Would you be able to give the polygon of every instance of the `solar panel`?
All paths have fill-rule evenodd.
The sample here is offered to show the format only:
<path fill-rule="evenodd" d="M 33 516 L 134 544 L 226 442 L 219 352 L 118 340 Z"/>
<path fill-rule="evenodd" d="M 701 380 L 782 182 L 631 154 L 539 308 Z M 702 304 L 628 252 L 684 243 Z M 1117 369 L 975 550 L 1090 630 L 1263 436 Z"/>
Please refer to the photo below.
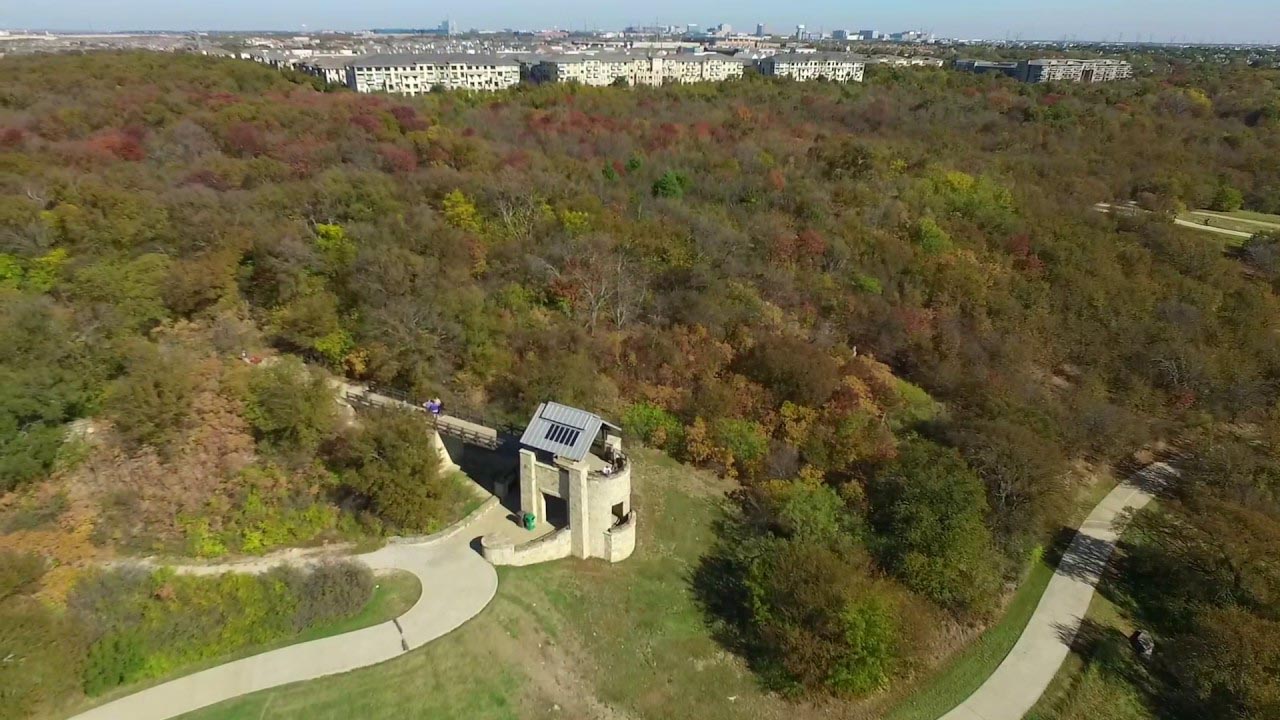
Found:
<path fill-rule="evenodd" d="M 580 431 L 566 426 L 554 423 L 548 423 L 544 438 L 548 440 L 562 445 L 569 446 L 575 445 L 580 435 Z"/>

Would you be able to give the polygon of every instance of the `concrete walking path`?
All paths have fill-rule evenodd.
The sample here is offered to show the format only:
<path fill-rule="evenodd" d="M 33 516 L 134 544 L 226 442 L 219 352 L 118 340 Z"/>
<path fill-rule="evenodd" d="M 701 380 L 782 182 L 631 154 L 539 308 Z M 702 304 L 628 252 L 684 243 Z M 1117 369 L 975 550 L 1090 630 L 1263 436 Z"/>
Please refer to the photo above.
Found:
<path fill-rule="evenodd" d="M 1175 217 L 1172 222 L 1176 225 L 1192 229 L 1210 232 L 1231 237 L 1247 239 L 1253 237 L 1251 233 L 1206 225 Z M 1112 212 L 1123 215 L 1133 216 L 1148 212 L 1141 209 L 1134 203 L 1119 205 L 1100 202 L 1092 206 L 1095 211 L 1106 213 Z"/>
<path fill-rule="evenodd" d="M 1140 509 L 1148 503 L 1161 483 L 1177 473 L 1166 463 L 1155 463 L 1121 483 L 1093 509 L 1064 553 L 1055 573 L 1018 641 L 996 670 L 983 685 L 961 704 L 943 716 L 940 720 L 1019 720 L 1033 707 L 1052 681 L 1069 652 L 1077 630 L 1089 607 L 1096 587 L 1106 567 L 1130 510 Z"/>
<path fill-rule="evenodd" d="M 1253 237 L 1253 233 L 1238 231 L 1212 226 L 1205 225 L 1193 222 L 1180 218 L 1175 218 L 1173 222 L 1177 225 L 1197 230 L 1206 231 L 1237 238 L 1242 238 L 1247 239 Z"/>
<path fill-rule="evenodd" d="M 71 720 L 164 720 L 252 692 L 344 672 L 384 662 L 423 645 L 459 627 L 486 607 L 497 591 L 497 576 L 494 568 L 470 547 L 475 535 L 468 528 L 494 514 L 507 512 L 496 504 L 461 531 L 441 541 L 390 545 L 376 551 L 348 558 L 363 561 L 375 570 L 400 570 L 414 573 L 422 584 L 422 595 L 412 608 L 393 621 L 339 635 L 277 649 L 198 672 L 134 693 L 76 716 Z M 233 567 L 237 571 L 261 572 L 268 564 Z M 212 568 L 200 568 L 197 572 L 209 573 Z"/>

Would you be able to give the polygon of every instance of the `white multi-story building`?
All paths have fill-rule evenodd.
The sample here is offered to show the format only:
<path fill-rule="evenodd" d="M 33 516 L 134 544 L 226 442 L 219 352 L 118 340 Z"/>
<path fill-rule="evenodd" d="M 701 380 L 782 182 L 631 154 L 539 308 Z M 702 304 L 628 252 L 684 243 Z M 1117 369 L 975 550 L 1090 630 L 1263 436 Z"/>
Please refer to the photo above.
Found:
<path fill-rule="evenodd" d="M 352 55 L 337 55 L 333 56 L 314 56 L 306 60 L 298 62 L 296 66 L 299 71 L 324 79 L 328 83 L 341 85 L 346 83 L 346 73 L 347 65 L 354 59 Z"/>
<path fill-rule="evenodd" d="M 787 77 L 797 81 L 808 81 L 822 79 L 838 82 L 862 82 L 865 70 L 865 61 L 851 54 L 831 52 L 816 52 L 812 53 L 782 53 L 762 59 L 759 63 L 760 70 L 765 76 Z"/>
<path fill-rule="evenodd" d="M 351 61 L 346 68 L 346 85 L 357 92 L 384 92 L 409 95 L 416 95 L 426 93 L 437 87 L 451 90 L 492 91 L 512 87 L 520 82 L 520 64 L 513 59 L 492 55 L 470 54 L 387 54 L 366 56 Z"/>
<path fill-rule="evenodd" d="M 870 64 L 893 67 L 943 67 L 944 61 L 940 58 L 921 56 L 874 55 L 866 58 L 866 62 Z"/>
<path fill-rule="evenodd" d="M 607 86 L 621 79 L 630 85 L 657 83 L 644 81 L 652 78 L 646 71 L 648 57 L 609 53 L 590 55 L 565 55 L 542 60 L 531 71 L 531 77 L 538 82 L 576 83 L 589 86 Z"/>
<path fill-rule="evenodd" d="M 742 77 L 744 62 L 716 53 L 703 54 L 681 54 L 662 56 L 651 56 L 612 54 L 561 56 L 542 60 L 531 70 L 531 77 L 537 82 L 574 82 L 590 86 L 606 86 L 622 80 L 629 85 L 659 85 L 669 83 L 687 83 L 720 81 Z"/>
<path fill-rule="evenodd" d="M 742 78 L 745 62 L 717 53 L 706 54 L 683 54 L 653 59 L 660 61 L 662 82 L 686 84 L 700 82 L 714 82 Z"/>
<path fill-rule="evenodd" d="M 1115 59 L 1035 59 L 1026 62 L 1021 76 L 1025 82 L 1036 83 L 1057 81 L 1091 83 L 1112 81 L 1133 78 L 1132 65 L 1127 61 Z"/>

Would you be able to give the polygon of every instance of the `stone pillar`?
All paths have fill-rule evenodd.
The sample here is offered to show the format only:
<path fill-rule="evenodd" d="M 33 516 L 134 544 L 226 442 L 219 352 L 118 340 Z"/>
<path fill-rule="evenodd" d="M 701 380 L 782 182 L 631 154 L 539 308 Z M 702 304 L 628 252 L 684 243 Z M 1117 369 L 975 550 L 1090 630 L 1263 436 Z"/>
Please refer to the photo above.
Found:
<path fill-rule="evenodd" d="M 588 492 L 588 467 L 585 462 L 564 464 L 568 472 L 569 486 L 568 506 L 569 510 L 569 524 L 571 536 L 571 554 L 579 558 L 588 558 L 591 554 L 590 531 L 590 506 Z"/>
<path fill-rule="evenodd" d="M 539 502 L 539 494 L 537 483 L 535 463 L 536 457 L 533 451 L 523 448 L 519 452 L 519 471 L 520 511 L 536 515 L 538 524 L 545 522 L 545 518 L 540 515 Z"/>
<path fill-rule="evenodd" d="M 441 464 L 440 470 L 442 474 L 456 472 L 460 469 L 454 459 L 440 433 L 435 429 L 428 426 L 428 431 L 430 432 L 432 444 L 440 458 Z"/>

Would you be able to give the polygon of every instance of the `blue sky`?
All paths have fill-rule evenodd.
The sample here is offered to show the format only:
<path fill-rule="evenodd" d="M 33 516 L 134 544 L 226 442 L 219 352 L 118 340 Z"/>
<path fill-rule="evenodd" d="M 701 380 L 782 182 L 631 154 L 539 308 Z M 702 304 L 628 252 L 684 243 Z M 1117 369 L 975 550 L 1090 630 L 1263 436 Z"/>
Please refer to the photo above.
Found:
<path fill-rule="evenodd" d="M 897 30 L 921 27 L 951 37 L 1054 39 L 1074 36 L 1080 39 L 1141 39 L 1223 42 L 1280 42 L 1280 13 L 1274 0 L 1079 0 L 1073 3 L 1037 3 L 1032 0 L 900 0 L 890 3 L 837 0 L 794 0 L 784 3 L 751 0 L 652 0 L 632 3 L 613 0 L 477 0 L 466 3 L 429 3 L 418 0 L 59 0 L 0 0 L 0 27 L 97 30 L 148 29 L 356 29 L 392 26 L 433 26 L 448 15 L 463 28 L 541 27 L 610 28 L 631 24 L 727 23 L 748 31 L 761 21 L 774 31 L 788 31 L 800 22 L 812 29 L 833 28 Z"/>

